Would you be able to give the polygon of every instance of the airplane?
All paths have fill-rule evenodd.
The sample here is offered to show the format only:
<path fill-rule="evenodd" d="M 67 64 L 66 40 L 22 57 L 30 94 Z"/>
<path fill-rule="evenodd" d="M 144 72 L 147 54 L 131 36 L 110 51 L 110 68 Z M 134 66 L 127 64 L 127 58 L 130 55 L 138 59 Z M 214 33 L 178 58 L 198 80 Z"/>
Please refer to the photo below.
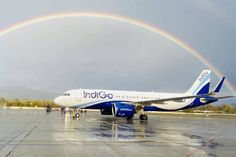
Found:
<path fill-rule="evenodd" d="M 210 92 L 210 84 L 211 70 L 203 70 L 202 72 L 193 84 L 189 90 L 183 93 L 163 93 L 151 92 L 129 91 L 110 90 L 92 89 L 75 89 L 66 91 L 63 95 L 59 96 L 54 99 L 54 102 L 58 105 L 65 108 L 77 109 L 95 109 L 100 110 L 102 115 L 112 115 L 115 117 L 124 117 L 128 119 L 133 118 L 134 114 L 140 114 L 140 120 L 148 120 L 148 116 L 145 113 L 149 111 L 172 111 L 183 110 L 201 106 L 218 101 L 218 100 L 228 98 L 235 97 L 233 96 L 229 96 L 217 97 L 216 95 L 219 93 L 225 79 L 223 76 L 214 89 L 214 90 Z M 79 113 L 76 113 L 76 117 L 79 117 Z"/>

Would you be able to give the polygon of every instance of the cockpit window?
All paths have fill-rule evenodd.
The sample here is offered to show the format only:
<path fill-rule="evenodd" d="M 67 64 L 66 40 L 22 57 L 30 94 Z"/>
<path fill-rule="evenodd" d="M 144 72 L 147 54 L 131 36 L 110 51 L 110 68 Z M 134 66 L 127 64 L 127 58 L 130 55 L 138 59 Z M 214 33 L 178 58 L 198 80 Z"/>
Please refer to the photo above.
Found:
<path fill-rule="evenodd" d="M 64 96 L 70 96 L 70 93 L 64 93 Z"/>

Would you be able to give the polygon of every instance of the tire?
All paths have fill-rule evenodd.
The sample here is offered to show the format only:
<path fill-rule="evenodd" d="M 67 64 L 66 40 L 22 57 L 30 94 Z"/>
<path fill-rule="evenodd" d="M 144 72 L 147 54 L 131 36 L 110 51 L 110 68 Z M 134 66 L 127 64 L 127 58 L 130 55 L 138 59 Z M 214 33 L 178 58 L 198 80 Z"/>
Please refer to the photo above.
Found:
<path fill-rule="evenodd" d="M 75 115 L 75 118 L 79 118 L 80 116 L 79 112 L 78 114 L 77 112 Z"/>
<path fill-rule="evenodd" d="M 148 120 L 148 116 L 146 114 L 142 114 L 139 116 L 140 120 Z"/>

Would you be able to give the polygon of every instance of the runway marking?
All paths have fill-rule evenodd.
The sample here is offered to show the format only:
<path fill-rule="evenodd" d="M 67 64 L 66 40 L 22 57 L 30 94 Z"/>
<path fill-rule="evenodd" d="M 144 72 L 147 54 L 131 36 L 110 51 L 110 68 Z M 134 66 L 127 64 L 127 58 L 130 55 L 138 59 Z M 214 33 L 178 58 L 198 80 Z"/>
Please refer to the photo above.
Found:
<path fill-rule="evenodd" d="M 36 122 L 34 121 L 30 124 L 25 127 L 20 133 L 15 136 L 14 136 L 8 141 L 0 147 L 1 152 L 0 155 L 1 157 L 5 156 L 3 157 L 8 157 L 20 143 L 24 141 L 24 139 L 28 137 L 41 123 L 45 120 L 48 114 L 46 114 L 41 121 L 36 124 L 37 125 L 33 125 L 31 124 Z"/>

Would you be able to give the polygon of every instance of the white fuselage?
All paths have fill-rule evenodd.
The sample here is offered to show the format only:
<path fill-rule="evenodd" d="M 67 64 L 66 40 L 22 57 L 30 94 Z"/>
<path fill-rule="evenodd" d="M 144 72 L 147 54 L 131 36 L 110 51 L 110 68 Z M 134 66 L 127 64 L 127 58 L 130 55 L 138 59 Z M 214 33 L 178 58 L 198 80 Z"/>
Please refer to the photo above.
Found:
<path fill-rule="evenodd" d="M 217 101 L 218 99 L 210 96 L 211 92 L 209 92 L 210 86 L 210 82 L 211 70 L 203 70 L 188 91 L 184 93 L 168 93 L 146 92 L 128 91 L 112 90 L 90 89 L 80 89 L 70 90 L 66 92 L 62 95 L 56 98 L 55 98 L 54 102 L 59 105 L 64 107 L 77 108 L 86 108 L 99 109 L 112 108 L 113 105 L 116 106 L 120 103 L 127 103 L 134 106 L 141 106 L 147 111 L 170 111 L 175 110 L 186 109 L 200 106 L 208 104 Z M 222 79 L 215 88 L 214 92 L 218 93 L 223 83 L 224 79 L 223 77 Z"/>
<path fill-rule="evenodd" d="M 73 107 L 91 103 L 99 102 L 99 101 L 103 102 L 110 101 L 126 101 L 133 102 L 138 104 L 138 102 L 145 101 L 163 99 L 174 97 L 183 96 L 186 94 L 176 93 L 167 93 L 147 92 L 128 91 L 112 90 L 88 89 L 73 89 L 75 90 L 71 90 L 67 91 L 62 95 L 58 97 L 54 100 L 56 104 L 58 104 L 63 107 Z M 188 99 L 184 101 L 169 101 L 165 103 L 157 104 L 150 104 L 153 106 L 157 106 L 157 107 L 169 110 L 173 110 L 185 107 L 187 105 L 192 101 L 192 99 Z"/>

